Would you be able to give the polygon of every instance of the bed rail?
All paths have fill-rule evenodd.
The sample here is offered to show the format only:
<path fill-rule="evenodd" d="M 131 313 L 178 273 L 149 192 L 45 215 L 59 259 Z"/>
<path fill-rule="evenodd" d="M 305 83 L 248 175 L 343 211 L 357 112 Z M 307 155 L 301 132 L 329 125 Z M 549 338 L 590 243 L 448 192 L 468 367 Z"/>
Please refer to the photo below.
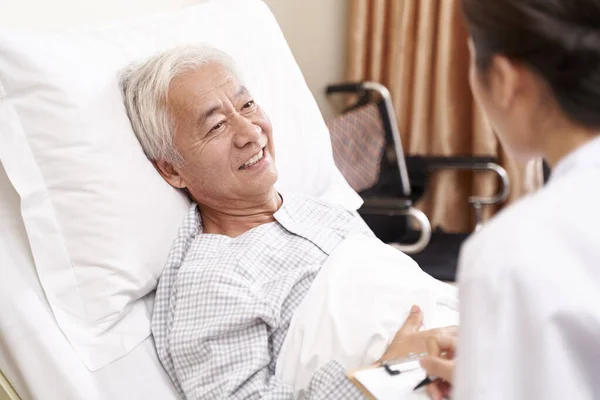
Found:
<path fill-rule="evenodd" d="M 20 400 L 20 398 L 15 391 L 9 382 L 7 378 L 3 375 L 2 371 L 0 371 L 0 400 Z"/>

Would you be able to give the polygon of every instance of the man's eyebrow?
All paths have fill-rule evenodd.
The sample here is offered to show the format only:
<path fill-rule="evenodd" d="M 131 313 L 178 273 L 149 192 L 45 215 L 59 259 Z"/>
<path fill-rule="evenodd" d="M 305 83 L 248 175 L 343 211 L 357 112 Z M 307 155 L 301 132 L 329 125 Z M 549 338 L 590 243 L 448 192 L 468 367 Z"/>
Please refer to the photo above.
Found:
<path fill-rule="evenodd" d="M 216 105 L 211 107 L 201 114 L 197 121 L 197 126 L 201 126 L 203 123 L 220 109 L 220 108 L 221 107 Z"/>
<path fill-rule="evenodd" d="M 234 98 L 237 99 L 242 96 L 249 93 L 248 89 L 245 86 L 241 85 L 240 87 L 234 95 Z"/>

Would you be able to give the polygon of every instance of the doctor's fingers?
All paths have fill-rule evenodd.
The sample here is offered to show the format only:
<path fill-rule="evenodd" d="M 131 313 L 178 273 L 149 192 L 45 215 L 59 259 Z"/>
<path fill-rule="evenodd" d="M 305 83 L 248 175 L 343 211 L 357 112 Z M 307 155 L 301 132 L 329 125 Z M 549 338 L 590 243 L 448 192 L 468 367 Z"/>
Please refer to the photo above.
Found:
<path fill-rule="evenodd" d="M 421 359 L 420 362 L 421 367 L 426 370 L 428 376 L 436 377 L 441 379 L 447 382 L 452 383 L 453 376 L 454 370 L 454 365 L 455 361 L 441 358 L 433 356 L 426 356 Z"/>
<path fill-rule="evenodd" d="M 442 400 L 450 398 L 452 392 L 452 388 L 451 384 L 447 382 L 440 379 L 436 379 L 433 383 L 427 385 L 426 392 L 432 400 Z"/>
<path fill-rule="evenodd" d="M 398 340 L 409 334 L 418 332 L 423 322 L 423 313 L 419 306 L 413 305 L 407 318 L 402 326 L 398 331 L 395 336 L 394 340 Z"/>
<path fill-rule="evenodd" d="M 427 352 L 430 356 L 439 357 L 446 359 L 453 359 L 455 355 L 456 348 L 457 342 L 457 337 L 448 335 L 436 335 L 428 338 L 426 342 L 426 346 Z"/>

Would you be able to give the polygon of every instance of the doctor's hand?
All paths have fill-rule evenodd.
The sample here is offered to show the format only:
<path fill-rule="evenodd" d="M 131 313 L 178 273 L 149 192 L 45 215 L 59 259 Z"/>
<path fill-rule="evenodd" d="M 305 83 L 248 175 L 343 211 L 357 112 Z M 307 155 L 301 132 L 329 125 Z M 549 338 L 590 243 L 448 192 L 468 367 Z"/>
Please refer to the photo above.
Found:
<path fill-rule="evenodd" d="M 427 340 L 427 351 L 429 355 L 420 360 L 421 367 L 426 370 L 428 376 L 437 378 L 433 383 L 428 385 L 427 392 L 432 400 L 441 400 L 450 396 L 452 388 L 453 377 L 455 365 L 456 337 L 450 336 L 441 336 L 439 337 L 432 337 Z"/>
<path fill-rule="evenodd" d="M 420 331 L 423 321 L 423 311 L 416 305 L 411 308 L 411 312 L 402 326 L 395 335 L 391 343 L 381 358 L 375 365 L 380 365 L 381 362 L 395 360 L 407 357 L 411 353 L 422 353 L 427 351 L 427 343 L 428 339 L 436 339 L 447 336 L 454 337 L 457 335 L 457 327 L 453 326 Z"/>

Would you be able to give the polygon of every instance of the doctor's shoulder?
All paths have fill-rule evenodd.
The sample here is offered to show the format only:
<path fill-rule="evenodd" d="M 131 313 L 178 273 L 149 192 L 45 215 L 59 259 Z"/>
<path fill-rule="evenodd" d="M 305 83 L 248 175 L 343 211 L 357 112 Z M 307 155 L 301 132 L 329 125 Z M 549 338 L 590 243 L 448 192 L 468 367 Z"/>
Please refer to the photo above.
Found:
<path fill-rule="evenodd" d="M 521 268 L 525 263 L 530 266 L 543 255 L 553 250 L 547 246 L 557 239 L 557 224 L 560 224 L 560 200 L 554 196 L 555 188 L 544 188 L 538 192 L 521 199 L 512 205 L 505 208 L 484 224 L 481 230 L 471 236 L 462 246 L 459 263 L 461 277 L 494 274 L 499 273 L 495 269 Z"/>

